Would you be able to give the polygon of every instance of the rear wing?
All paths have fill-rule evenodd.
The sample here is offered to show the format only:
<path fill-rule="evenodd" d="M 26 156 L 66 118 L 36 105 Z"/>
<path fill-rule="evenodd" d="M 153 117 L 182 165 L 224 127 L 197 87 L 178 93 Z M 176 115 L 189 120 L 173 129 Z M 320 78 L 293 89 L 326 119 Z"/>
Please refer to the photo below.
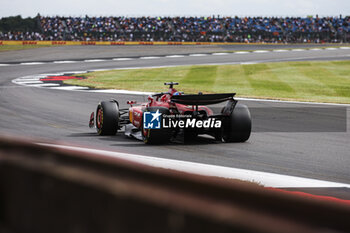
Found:
<path fill-rule="evenodd" d="M 232 100 L 236 93 L 225 93 L 221 94 L 208 94 L 188 95 L 175 95 L 171 97 L 171 101 L 175 102 L 176 103 L 187 105 L 207 105 L 220 103 L 225 101 Z"/>

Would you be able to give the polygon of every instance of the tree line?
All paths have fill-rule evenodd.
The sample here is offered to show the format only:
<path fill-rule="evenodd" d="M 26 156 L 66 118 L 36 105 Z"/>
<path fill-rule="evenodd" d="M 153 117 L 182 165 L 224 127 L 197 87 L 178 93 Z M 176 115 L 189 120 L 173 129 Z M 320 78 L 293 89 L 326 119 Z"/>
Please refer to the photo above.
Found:
<path fill-rule="evenodd" d="M 38 16 L 31 18 L 32 17 L 24 18 L 23 18 L 19 15 L 17 16 L 4 17 L 0 19 L 0 31 L 5 32 L 11 31 L 22 32 L 40 32 L 41 30 L 39 25 L 40 23 L 40 17 Z"/>

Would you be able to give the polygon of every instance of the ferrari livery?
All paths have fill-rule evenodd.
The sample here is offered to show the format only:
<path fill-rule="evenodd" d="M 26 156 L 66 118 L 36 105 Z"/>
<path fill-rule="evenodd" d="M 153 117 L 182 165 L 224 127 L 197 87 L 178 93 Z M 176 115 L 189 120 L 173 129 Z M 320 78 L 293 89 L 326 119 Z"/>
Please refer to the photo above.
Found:
<path fill-rule="evenodd" d="M 142 140 L 148 144 L 158 144 L 167 143 L 178 137 L 183 137 L 184 141 L 192 140 L 200 134 L 205 134 L 213 136 L 216 140 L 226 142 L 243 142 L 247 141 L 251 133 L 251 116 L 248 108 L 234 99 L 235 93 L 209 94 L 185 94 L 178 91 L 173 87 L 179 83 L 172 82 L 168 82 L 164 85 L 169 85 L 169 91 L 158 93 L 148 96 L 148 102 L 138 104 L 136 101 L 126 101 L 131 106 L 125 109 L 119 108 L 119 102 L 115 99 L 100 102 L 97 107 L 96 113 L 91 113 L 89 125 L 92 128 L 96 127 L 98 135 L 114 135 L 124 127 L 125 135 Z M 219 104 L 226 101 L 226 105 L 221 110 L 219 114 L 214 113 L 213 109 L 209 108 L 207 105 Z"/>

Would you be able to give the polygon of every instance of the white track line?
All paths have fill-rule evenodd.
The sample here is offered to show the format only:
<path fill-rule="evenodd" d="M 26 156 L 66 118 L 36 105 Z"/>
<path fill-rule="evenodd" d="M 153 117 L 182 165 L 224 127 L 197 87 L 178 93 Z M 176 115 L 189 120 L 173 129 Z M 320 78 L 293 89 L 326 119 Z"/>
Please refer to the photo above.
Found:
<path fill-rule="evenodd" d="M 248 54 L 251 52 L 247 51 L 236 51 L 238 52 L 234 52 L 234 54 Z"/>
<path fill-rule="evenodd" d="M 306 49 L 291 49 L 293 50 L 289 50 L 295 52 L 306 51 Z"/>
<path fill-rule="evenodd" d="M 17 84 L 23 85 L 34 84 L 40 84 L 44 82 L 41 81 L 33 81 L 35 80 L 31 81 L 25 80 L 24 81 L 20 80 L 15 80 L 14 82 Z"/>
<path fill-rule="evenodd" d="M 47 73 L 38 75 L 36 75 L 41 77 L 54 76 L 58 76 L 63 75 L 68 72 L 63 72 L 65 73 L 61 72 L 57 72 L 59 73 Z"/>
<path fill-rule="evenodd" d="M 37 65 L 46 64 L 43 62 L 23 62 L 25 63 L 20 63 L 20 65 Z"/>
<path fill-rule="evenodd" d="M 54 64 L 67 64 L 72 63 L 76 63 L 79 61 L 53 61 Z"/>
<path fill-rule="evenodd" d="M 266 50 L 256 50 L 252 52 L 255 53 L 267 53 L 271 51 Z"/>
<path fill-rule="evenodd" d="M 324 49 L 319 48 L 313 48 L 308 50 L 313 51 L 320 51 Z"/>
<path fill-rule="evenodd" d="M 68 71 L 61 74 L 58 74 L 54 75 L 56 74 L 50 75 L 47 76 L 56 76 L 68 74 L 78 74 L 85 73 L 88 71 L 84 70 L 86 71 Z"/>
<path fill-rule="evenodd" d="M 185 57 L 185 55 L 168 55 L 164 57 L 168 58 L 176 58 Z"/>
<path fill-rule="evenodd" d="M 189 56 L 197 57 L 204 56 L 208 56 L 208 54 L 189 54 Z"/>
<path fill-rule="evenodd" d="M 146 57 L 141 57 L 138 59 L 146 59 L 144 60 L 153 59 L 158 59 L 161 57 L 152 56 L 148 56 Z"/>
<path fill-rule="evenodd" d="M 135 60 L 132 58 L 114 58 L 111 60 L 116 61 L 124 61 Z"/>
<path fill-rule="evenodd" d="M 0 64 L 0 66 L 10 66 L 10 64 Z"/>
<path fill-rule="evenodd" d="M 108 71 L 111 69 L 92 69 L 94 70 L 89 70 L 83 73 L 91 72 L 95 72 L 104 71 Z"/>
<path fill-rule="evenodd" d="M 147 92 L 135 91 L 123 90 L 107 89 L 105 90 L 91 90 L 88 92 L 101 93 L 118 94 L 125 94 L 142 95 L 150 95 L 155 93 L 151 92 Z"/>
<path fill-rule="evenodd" d="M 84 62 L 99 62 L 108 61 L 105 59 L 86 59 L 88 60 L 84 60 Z"/>
<path fill-rule="evenodd" d="M 347 49 L 345 50 L 350 49 L 350 47 L 340 47 L 340 49 Z"/>
<path fill-rule="evenodd" d="M 56 87 L 60 86 L 60 84 L 50 83 L 44 83 L 40 84 L 28 84 L 25 86 L 36 87 Z"/>
<path fill-rule="evenodd" d="M 243 65 L 247 65 L 258 64 L 257 62 L 242 62 L 239 64 Z"/>
<path fill-rule="evenodd" d="M 92 153 L 104 156 L 122 159 L 139 163 L 155 167 L 176 170 L 189 173 L 208 176 L 221 177 L 231 179 L 236 179 L 253 182 L 256 182 L 266 187 L 285 188 L 309 188 L 316 187 L 320 188 L 339 187 L 343 187 L 350 188 L 350 184 L 340 183 L 320 180 L 279 174 L 243 169 L 206 164 L 184 161 L 169 159 L 155 157 L 124 153 L 100 150 L 69 146 L 49 144 L 38 143 L 39 145 L 70 150 L 74 151 Z"/>
<path fill-rule="evenodd" d="M 277 49 L 273 50 L 273 52 L 289 52 L 289 50 L 283 49 Z"/>
<path fill-rule="evenodd" d="M 74 86 L 61 86 L 57 87 L 47 87 L 51 89 L 64 90 L 73 90 L 71 91 L 76 90 L 84 90 L 89 89 L 88 87 Z"/>
<path fill-rule="evenodd" d="M 338 50 L 338 48 L 325 48 L 325 50 Z"/>
<path fill-rule="evenodd" d="M 225 55 L 229 55 L 229 53 L 213 53 L 210 55 L 218 56 Z"/>
<path fill-rule="evenodd" d="M 35 81 L 38 81 L 42 78 L 38 77 L 34 78 L 30 77 L 26 78 L 22 77 L 24 78 L 17 78 L 16 81 L 19 82 Z"/>

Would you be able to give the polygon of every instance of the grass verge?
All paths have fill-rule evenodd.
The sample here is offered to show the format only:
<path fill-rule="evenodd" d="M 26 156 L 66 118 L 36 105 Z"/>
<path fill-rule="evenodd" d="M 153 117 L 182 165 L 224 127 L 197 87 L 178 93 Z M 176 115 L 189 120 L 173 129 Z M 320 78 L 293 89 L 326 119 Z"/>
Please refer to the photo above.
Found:
<path fill-rule="evenodd" d="M 287 62 L 255 64 L 233 65 L 215 65 L 185 66 L 164 68 L 117 70 L 95 72 L 83 74 L 88 79 L 78 80 L 69 80 L 64 82 L 73 85 L 87 86 L 95 88 L 108 89 L 116 89 L 158 92 L 167 90 L 163 84 L 166 81 L 174 81 L 180 83 L 178 89 L 187 93 L 196 93 L 200 91 L 204 93 L 236 92 L 238 97 L 245 97 L 318 102 L 350 103 L 350 61 L 329 61 L 315 62 L 310 61 L 306 62 Z"/>
<path fill-rule="evenodd" d="M 260 49 L 250 50 L 251 49 L 245 50 L 230 50 L 220 51 L 216 51 L 216 53 L 229 53 L 246 52 L 253 52 L 257 50 L 262 50 L 272 52 L 270 51 L 279 50 L 291 51 L 297 49 L 307 50 L 318 49 L 322 49 L 337 48 L 346 47 L 350 47 L 350 44 L 348 43 L 344 43 L 346 44 L 328 46 L 324 46 L 306 47 L 294 47 L 290 48 L 288 47 L 282 48 L 284 47 L 278 48 L 265 48 L 261 47 Z"/>

